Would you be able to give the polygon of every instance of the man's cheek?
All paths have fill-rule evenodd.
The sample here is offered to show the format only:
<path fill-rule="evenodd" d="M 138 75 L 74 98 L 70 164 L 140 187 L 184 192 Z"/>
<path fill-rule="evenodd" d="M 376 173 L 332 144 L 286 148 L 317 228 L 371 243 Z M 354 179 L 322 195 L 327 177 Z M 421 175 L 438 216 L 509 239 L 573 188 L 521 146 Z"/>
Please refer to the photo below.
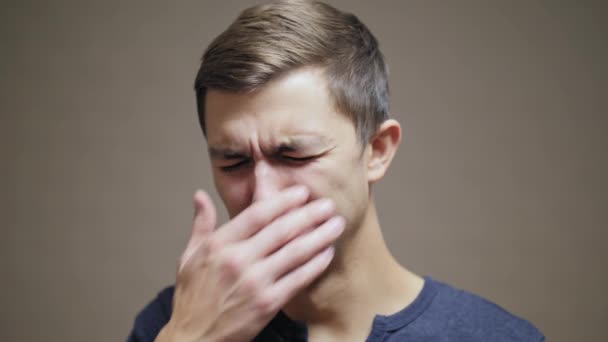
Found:
<path fill-rule="evenodd" d="M 248 190 L 247 186 L 243 184 L 223 184 L 218 186 L 218 191 L 222 200 L 224 204 L 231 218 L 237 215 L 242 211 L 249 206 L 252 197 Z"/>
<path fill-rule="evenodd" d="M 290 176 L 294 184 L 301 184 L 307 186 L 310 191 L 311 199 L 317 198 L 318 193 L 321 192 L 324 186 L 323 185 L 327 180 L 327 175 L 323 171 L 323 169 L 310 166 L 296 169 L 291 172 Z"/>
<path fill-rule="evenodd" d="M 292 173 L 294 183 L 307 186 L 310 192 L 309 202 L 310 201 L 317 199 L 326 197 L 330 197 L 331 193 L 330 189 L 328 184 L 331 180 L 330 174 L 327 173 L 325 169 L 310 167 L 305 169 L 301 169 L 296 172 Z"/>

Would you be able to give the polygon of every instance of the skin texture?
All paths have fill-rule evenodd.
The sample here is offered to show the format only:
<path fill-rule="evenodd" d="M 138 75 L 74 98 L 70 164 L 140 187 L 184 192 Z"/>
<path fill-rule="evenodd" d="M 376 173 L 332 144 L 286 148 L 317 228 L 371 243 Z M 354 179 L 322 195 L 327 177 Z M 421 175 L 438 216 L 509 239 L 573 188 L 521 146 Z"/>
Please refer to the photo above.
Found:
<path fill-rule="evenodd" d="M 388 251 L 382 237 L 370 186 L 383 177 L 395 153 L 401 137 L 399 124 L 393 120 L 385 121 L 368 143 L 358 141 L 354 124 L 346 115 L 338 112 L 327 90 L 322 70 L 315 68 L 300 68 L 274 80 L 258 91 L 243 94 L 209 89 L 206 106 L 207 138 L 215 185 L 232 220 L 216 229 L 215 208 L 204 191 L 195 195 L 195 216 L 192 236 L 179 264 L 172 319 L 158 337 L 157 341 L 250 341 L 280 309 L 284 310 L 290 317 L 308 323 L 310 340 L 365 340 L 375 314 L 391 314 L 410 304 L 422 288 L 422 280 L 397 264 Z"/>

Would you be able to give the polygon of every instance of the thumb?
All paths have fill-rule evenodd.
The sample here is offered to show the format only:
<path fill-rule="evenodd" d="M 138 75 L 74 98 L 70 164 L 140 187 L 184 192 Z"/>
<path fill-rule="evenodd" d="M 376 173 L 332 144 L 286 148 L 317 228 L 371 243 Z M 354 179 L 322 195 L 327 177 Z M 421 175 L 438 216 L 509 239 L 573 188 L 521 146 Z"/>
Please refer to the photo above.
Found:
<path fill-rule="evenodd" d="M 199 235 L 207 235 L 215 230 L 216 220 L 216 209 L 208 194 L 205 191 L 199 190 L 194 194 L 194 208 L 195 210 L 192 228 L 192 237 Z"/>
<path fill-rule="evenodd" d="M 193 220 L 191 236 L 185 249 L 180 259 L 178 270 L 180 272 L 196 252 L 201 244 L 209 234 L 215 230 L 216 218 L 216 209 L 207 193 L 201 190 L 199 190 L 195 193 L 193 202 L 195 211 Z"/>

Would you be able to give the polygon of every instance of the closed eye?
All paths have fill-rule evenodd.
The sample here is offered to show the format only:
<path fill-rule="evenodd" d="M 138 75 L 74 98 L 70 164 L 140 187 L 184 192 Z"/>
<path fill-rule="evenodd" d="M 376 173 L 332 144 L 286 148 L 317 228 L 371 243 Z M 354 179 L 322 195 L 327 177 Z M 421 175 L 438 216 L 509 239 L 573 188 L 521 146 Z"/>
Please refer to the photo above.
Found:
<path fill-rule="evenodd" d="M 318 155 L 309 156 L 301 157 L 285 156 L 285 155 L 281 157 L 282 159 L 294 162 L 304 162 L 312 160 L 318 157 Z"/>
<path fill-rule="evenodd" d="M 296 157 L 283 155 L 278 158 L 281 160 L 297 164 L 302 164 L 306 162 L 311 161 L 321 156 L 319 155 L 308 156 L 302 157 Z M 250 161 L 249 159 L 243 159 L 231 165 L 221 166 L 220 168 L 222 171 L 227 172 L 236 171 L 242 167 L 246 166 Z"/>
<path fill-rule="evenodd" d="M 235 171 L 246 164 L 249 161 L 246 159 L 242 159 L 244 160 L 241 160 L 236 163 L 229 165 L 220 167 L 221 170 L 224 171 L 228 172 L 231 171 Z"/>

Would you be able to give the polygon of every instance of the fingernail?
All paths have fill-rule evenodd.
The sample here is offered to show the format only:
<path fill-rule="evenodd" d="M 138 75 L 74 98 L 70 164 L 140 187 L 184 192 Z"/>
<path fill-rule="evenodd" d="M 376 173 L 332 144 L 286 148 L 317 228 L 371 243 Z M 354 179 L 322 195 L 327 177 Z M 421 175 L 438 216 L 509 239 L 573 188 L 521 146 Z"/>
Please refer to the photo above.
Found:
<path fill-rule="evenodd" d="M 335 248 L 333 245 L 329 247 L 323 252 L 325 258 L 329 259 L 333 258 L 333 257 L 335 253 Z"/>
<path fill-rule="evenodd" d="M 334 209 L 334 205 L 332 200 L 328 199 L 322 199 L 317 203 L 318 209 L 321 213 L 326 213 L 330 212 Z"/>
<path fill-rule="evenodd" d="M 331 231 L 337 235 L 341 234 L 343 231 L 345 227 L 345 219 L 341 216 L 334 216 L 328 223 L 330 226 Z"/>

